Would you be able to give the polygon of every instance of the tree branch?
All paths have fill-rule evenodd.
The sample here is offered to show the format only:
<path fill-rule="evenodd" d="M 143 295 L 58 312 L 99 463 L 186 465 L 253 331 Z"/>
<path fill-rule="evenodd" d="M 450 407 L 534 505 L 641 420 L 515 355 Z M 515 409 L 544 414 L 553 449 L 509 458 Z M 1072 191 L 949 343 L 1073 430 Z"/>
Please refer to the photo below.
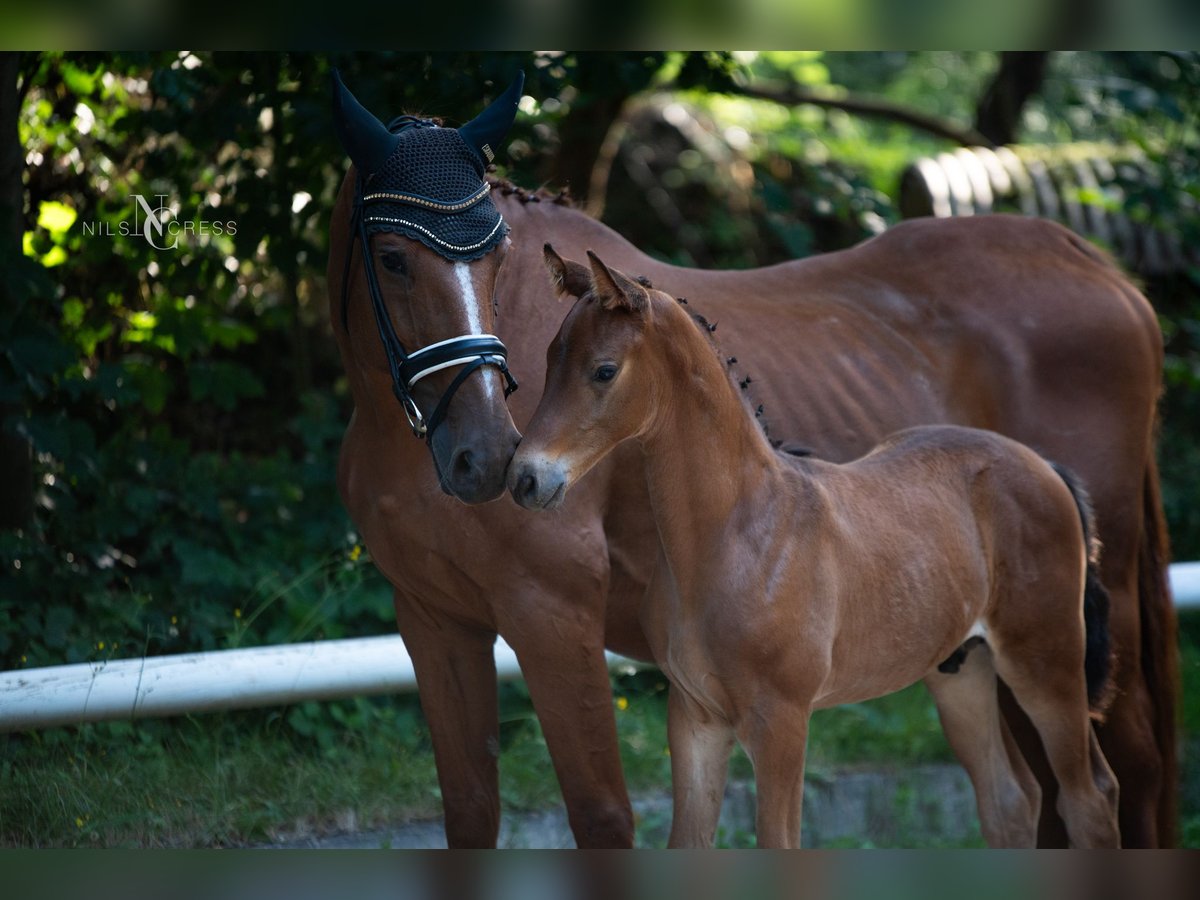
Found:
<path fill-rule="evenodd" d="M 965 146 L 996 146 L 989 139 L 975 129 L 960 126 L 956 123 L 878 98 L 857 96 L 852 94 L 836 95 L 791 84 L 760 84 L 756 85 L 736 85 L 726 89 L 727 93 L 771 101 L 786 106 L 807 104 L 827 108 L 836 108 L 860 115 L 898 122 Z"/>

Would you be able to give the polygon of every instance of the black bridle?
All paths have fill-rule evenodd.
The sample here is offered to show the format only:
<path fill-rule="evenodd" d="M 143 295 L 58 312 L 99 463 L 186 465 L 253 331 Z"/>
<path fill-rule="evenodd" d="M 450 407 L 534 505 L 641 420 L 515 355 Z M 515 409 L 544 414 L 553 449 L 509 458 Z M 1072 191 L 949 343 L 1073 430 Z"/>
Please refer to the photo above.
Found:
<path fill-rule="evenodd" d="M 364 194 L 363 178 L 358 177 L 351 224 L 352 234 L 347 252 L 342 285 L 342 323 L 348 333 L 348 283 L 355 242 L 361 241 L 366 279 L 379 335 L 387 357 L 394 395 L 401 405 L 415 436 L 427 439 L 432 450 L 432 435 L 444 419 L 453 396 L 471 374 L 485 365 L 497 366 L 505 381 L 504 394 L 506 398 L 519 387 L 507 366 L 507 348 L 498 337 L 488 334 L 469 334 L 442 340 L 409 353 L 404 348 L 396 333 L 384 302 L 371 255 L 365 210 L 368 204 L 375 202 L 406 202 L 451 214 L 486 195 L 488 186 L 484 184 L 480 192 L 458 203 L 436 203 L 428 199 L 395 193 Z M 455 367 L 461 367 L 428 418 L 424 417 L 411 392 L 419 380 L 438 371 Z"/>

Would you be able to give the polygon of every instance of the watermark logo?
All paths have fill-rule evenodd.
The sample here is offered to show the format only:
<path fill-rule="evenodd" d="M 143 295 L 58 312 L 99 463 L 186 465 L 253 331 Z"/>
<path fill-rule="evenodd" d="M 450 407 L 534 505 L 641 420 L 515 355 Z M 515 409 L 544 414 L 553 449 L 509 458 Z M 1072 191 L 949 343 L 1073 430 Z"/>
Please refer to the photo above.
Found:
<path fill-rule="evenodd" d="M 170 218 L 170 211 L 162 201 L 166 201 L 167 195 L 156 195 L 159 202 L 158 206 L 152 208 L 142 194 L 131 195 L 135 201 L 135 230 L 137 226 L 138 206 L 145 217 L 145 222 L 141 230 L 147 242 L 157 249 L 162 250 L 172 250 L 177 248 L 179 243 L 178 233 L 174 236 L 170 244 L 164 246 L 155 241 L 155 234 L 161 240 L 165 237 L 167 223 Z"/>
<path fill-rule="evenodd" d="M 149 199 L 145 195 L 135 194 L 129 196 L 133 203 L 133 221 L 122 221 L 115 228 L 107 222 L 83 222 L 83 233 L 88 236 L 108 236 L 141 237 L 154 248 L 161 251 L 176 250 L 183 244 L 197 237 L 228 235 L 236 235 L 238 225 L 234 220 L 180 219 L 174 207 L 168 204 L 169 194 L 158 194 Z"/>

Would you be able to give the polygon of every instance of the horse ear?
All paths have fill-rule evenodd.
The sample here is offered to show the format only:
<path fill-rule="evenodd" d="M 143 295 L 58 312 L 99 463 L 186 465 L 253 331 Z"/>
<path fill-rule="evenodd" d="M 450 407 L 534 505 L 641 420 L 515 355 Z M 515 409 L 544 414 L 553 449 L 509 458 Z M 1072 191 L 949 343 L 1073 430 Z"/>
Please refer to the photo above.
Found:
<path fill-rule="evenodd" d="M 390 132 L 377 118 L 364 108 L 343 83 L 337 68 L 332 72 L 334 125 L 338 139 L 358 170 L 365 176 L 372 174 L 378 170 L 394 150 L 399 140 L 398 136 Z"/>
<path fill-rule="evenodd" d="M 476 117 L 458 129 L 459 133 L 470 147 L 477 152 L 486 165 L 494 161 L 497 149 L 502 143 L 513 123 L 522 93 L 524 81 L 524 71 L 519 71 L 506 91 Z"/>
<path fill-rule="evenodd" d="M 583 296 L 591 287 L 590 271 L 581 264 L 572 260 L 565 260 L 559 256 L 550 243 L 545 243 L 544 248 L 544 260 L 559 298 L 569 296 L 577 298 Z"/>
<path fill-rule="evenodd" d="M 591 266 L 591 274 L 592 290 L 604 309 L 609 310 L 620 307 L 636 313 L 646 312 L 649 307 L 649 295 L 643 287 L 617 270 L 611 270 L 589 249 L 588 255 Z"/>

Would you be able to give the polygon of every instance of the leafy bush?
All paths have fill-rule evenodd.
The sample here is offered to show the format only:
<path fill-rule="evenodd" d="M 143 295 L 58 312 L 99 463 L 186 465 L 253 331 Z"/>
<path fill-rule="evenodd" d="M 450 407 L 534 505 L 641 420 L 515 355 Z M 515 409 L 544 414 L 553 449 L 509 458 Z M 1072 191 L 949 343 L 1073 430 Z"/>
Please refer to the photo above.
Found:
<path fill-rule="evenodd" d="M 25 533 L 0 533 L 0 563 L 7 576 L 0 600 L 0 650 L 6 668 L 106 658 L 386 632 L 391 621 L 390 597 L 364 557 L 333 488 L 332 468 L 342 424 L 327 396 L 312 395 L 286 431 L 304 449 L 294 458 L 285 448 L 262 456 L 197 450 L 161 424 L 144 428 L 115 426 L 100 441 L 88 421 L 70 417 L 69 408 L 32 414 L 22 425 L 38 453 L 43 482 L 34 526 Z M 82 402 L 102 402 L 103 389 L 79 391 Z"/>

